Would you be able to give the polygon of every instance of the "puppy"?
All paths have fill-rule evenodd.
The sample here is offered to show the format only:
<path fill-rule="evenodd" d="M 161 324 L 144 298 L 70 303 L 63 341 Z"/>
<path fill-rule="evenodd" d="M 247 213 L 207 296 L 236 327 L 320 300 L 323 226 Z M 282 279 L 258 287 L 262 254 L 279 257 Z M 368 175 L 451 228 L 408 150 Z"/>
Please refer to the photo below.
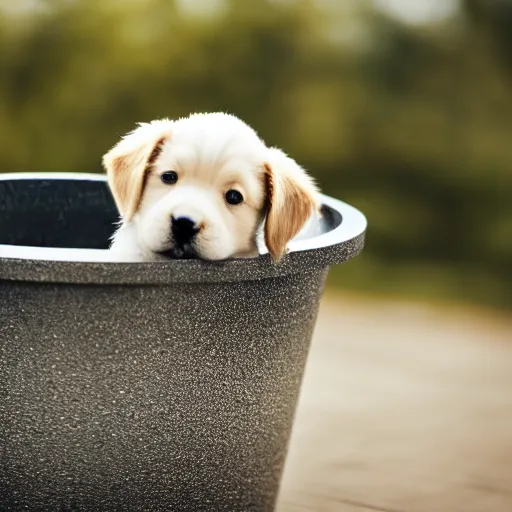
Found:
<path fill-rule="evenodd" d="M 234 116 L 220 113 L 194 115 L 174 121 L 166 119 L 140 124 L 138 128 L 128 134 L 102 158 L 109 185 L 122 219 L 120 227 L 113 237 L 111 248 L 124 261 L 152 261 L 173 258 L 198 258 L 208 260 L 252 257 L 258 255 L 258 233 L 261 226 L 265 245 L 275 261 L 285 255 L 287 243 L 296 236 L 318 206 L 317 190 L 313 181 L 299 165 L 280 150 L 267 147 L 252 128 Z"/>

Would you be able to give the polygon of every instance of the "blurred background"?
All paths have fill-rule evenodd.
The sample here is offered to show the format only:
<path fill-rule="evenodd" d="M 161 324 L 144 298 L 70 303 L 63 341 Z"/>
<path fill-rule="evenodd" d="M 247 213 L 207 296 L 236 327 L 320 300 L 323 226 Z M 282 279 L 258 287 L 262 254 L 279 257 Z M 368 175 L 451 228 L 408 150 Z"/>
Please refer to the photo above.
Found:
<path fill-rule="evenodd" d="M 220 110 L 235 114 L 256 128 L 267 144 L 281 146 L 316 177 L 324 191 L 361 209 L 369 219 L 366 250 L 352 262 L 331 270 L 327 300 L 323 303 L 308 365 L 278 511 L 505 512 L 512 510 L 512 235 L 512 0 L 0 0 L 0 172 L 33 171 L 101 172 L 100 158 L 135 122 Z"/>
<path fill-rule="evenodd" d="M 101 155 L 137 122 L 160 117 L 179 117 L 195 111 L 226 111 L 237 115 L 256 128 L 267 143 L 284 148 L 316 177 L 324 191 L 361 208 L 370 220 L 366 251 L 354 263 L 332 270 L 329 285 L 364 291 L 472 302 L 503 308 L 512 307 L 512 31 L 512 1 L 505 0 L 0 0 L 0 170 L 5 171 L 65 171 L 100 172 Z"/>

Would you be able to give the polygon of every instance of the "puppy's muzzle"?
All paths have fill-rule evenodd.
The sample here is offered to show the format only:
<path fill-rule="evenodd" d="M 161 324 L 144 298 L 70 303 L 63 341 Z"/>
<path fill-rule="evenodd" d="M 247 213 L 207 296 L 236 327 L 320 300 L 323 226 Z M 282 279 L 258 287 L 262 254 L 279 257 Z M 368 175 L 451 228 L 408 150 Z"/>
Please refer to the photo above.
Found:
<path fill-rule="evenodd" d="M 179 245 L 184 245 L 190 243 L 194 238 L 200 229 L 193 220 L 187 217 L 171 217 L 171 231 L 176 244 Z"/>

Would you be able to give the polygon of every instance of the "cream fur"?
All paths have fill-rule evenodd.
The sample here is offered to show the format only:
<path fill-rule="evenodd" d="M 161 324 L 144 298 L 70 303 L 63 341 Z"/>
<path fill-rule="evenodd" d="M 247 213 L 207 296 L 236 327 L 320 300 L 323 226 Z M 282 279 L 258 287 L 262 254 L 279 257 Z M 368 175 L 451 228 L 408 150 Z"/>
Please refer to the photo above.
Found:
<path fill-rule="evenodd" d="M 286 244 L 298 233 L 317 206 L 317 190 L 312 180 L 296 162 L 277 149 L 267 147 L 252 128 L 234 116 L 221 113 L 197 114 L 174 121 L 165 119 L 142 124 L 122 139 L 103 159 L 111 189 L 122 219 L 121 226 L 114 236 L 111 248 L 123 261 L 149 261 L 166 259 L 163 253 L 176 252 L 176 244 L 171 232 L 171 217 L 186 217 L 194 221 L 200 228 L 190 249 L 191 253 L 183 256 L 214 260 L 236 257 L 250 257 L 258 255 L 257 232 L 265 218 L 264 233 L 266 245 L 274 258 L 279 259 L 286 250 Z M 229 205 L 225 199 L 225 193 L 231 189 L 239 190 L 245 199 L 241 205 Z M 178 181 L 173 186 L 161 182 L 161 174 L 170 169 L 178 173 Z"/>

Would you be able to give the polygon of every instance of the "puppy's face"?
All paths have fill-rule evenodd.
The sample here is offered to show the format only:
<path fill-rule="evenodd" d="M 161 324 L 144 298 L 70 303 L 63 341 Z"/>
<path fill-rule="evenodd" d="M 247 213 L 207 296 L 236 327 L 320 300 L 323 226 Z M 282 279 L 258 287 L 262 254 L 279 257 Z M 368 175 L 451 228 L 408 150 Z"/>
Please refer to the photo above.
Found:
<path fill-rule="evenodd" d="M 265 195 L 261 164 L 265 148 L 261 142 L 248 127 L 224 118 L 217 120 L 194 117 L 174 124 L 171 136 L 160 145 L 158 155 L 147 172 L 144 191 L 137 215 L 138 230 L 141 243 L 152 251 L 166 254 L 173 258 L 196 257 L 207 259 L 222 259 L 232 256 L 254 255 L 256 251 L 255 234 L 262 217 Z"/>
<path fill-rule="evenodd" d="M 256 233 L 265 217 L 265 241 L 270 253 L 278 260 L 284 252 L 287 242 L 296 235 L 316 205 L 314 185 L 302 169 L 292 160 L 278 150 L 268 148 L 251 128 L 235 117 L 223 114 L 200 114 L 176 121 L 164 120 L 142 125 L 128 135 L 104 157 L 110 186 L 125 225 L 133 225 L 138 245 L 144 253 L 164 255 L 173 258 L 198 258 L 216 260 L 232 257 L 249 257 L 257 254 Z"/>

